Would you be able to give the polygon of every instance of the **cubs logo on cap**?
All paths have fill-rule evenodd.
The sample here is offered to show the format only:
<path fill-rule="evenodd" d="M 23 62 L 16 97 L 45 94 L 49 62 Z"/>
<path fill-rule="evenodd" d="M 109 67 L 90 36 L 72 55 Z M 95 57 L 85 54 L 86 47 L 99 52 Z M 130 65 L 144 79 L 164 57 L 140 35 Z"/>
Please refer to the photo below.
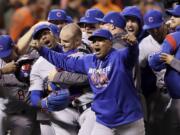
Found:
<path fill-rule="evenodd" d="M 65 11 L 60 9 L 55 9 L 51 10 L 48 14 L 48 16 L 47 20 L 50 21 L 56 20 L 59 21 L 67 21 L 67 16 Z"/>
<path fill-rule="evenodd" d="M 157 28 L 158 28 L 162 25 L 164 21 L 163 16 L 161 12 L 157 10 L 149 10 L 144 16 L 144 24 L 143 29 L 146 30 Z"/>
<path fill-rule="evenodd" d="M 151 24 L 154 20 L 153 17 L 149 17 L 148 19 Z"/>
<path fill-rule="evenodd" d="M 57 17 L 61 17 L 61 12 L 57 12 L 56 15 Z"/>

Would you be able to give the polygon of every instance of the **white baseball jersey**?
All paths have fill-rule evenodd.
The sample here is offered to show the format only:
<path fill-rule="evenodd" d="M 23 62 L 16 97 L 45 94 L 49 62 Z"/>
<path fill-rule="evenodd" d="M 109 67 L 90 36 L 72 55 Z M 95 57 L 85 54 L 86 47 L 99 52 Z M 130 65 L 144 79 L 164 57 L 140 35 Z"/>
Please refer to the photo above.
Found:
<path fill-rule="evenodd" d="M 156 52 L 160 51 L 161 47 L 161 45 L 150 35 L 148 36 L 141 41 L 139 45 L 139 62 L 141 67 L 145 67 L 147 63 L 148 59 L 148 56 L 153 53 Z M 154 71 L 155 74 L 157 78 L 156 84 L 158 88 L 161 88 L 165 86 L 164 79 L 164 77 L 166 70 L 161 70 L 163 71 L 157 72 Z"/>
<path fill-rule="evenodd" d="M 31 73 L 30 76 L 30 84 L 29 91 L 35 90 L 39 90 L 44 91 L 44 83 L 46 83 L 47 79 L 48 76 L 51 71 L 55 70 L 55 66 L 53 65 L 45 59 L 43 57 L 39 57 L 39 58 L 34 64 L 32 67 Z"/>

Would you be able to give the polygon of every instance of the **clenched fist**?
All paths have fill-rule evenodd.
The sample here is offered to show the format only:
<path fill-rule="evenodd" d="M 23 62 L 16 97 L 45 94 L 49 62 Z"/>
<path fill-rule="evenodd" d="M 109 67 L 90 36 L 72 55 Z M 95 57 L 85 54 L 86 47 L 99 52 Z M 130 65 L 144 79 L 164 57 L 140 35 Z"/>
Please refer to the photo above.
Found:
<path fill-rule="evenodd" d="M 1 70 L 2 74 L 6 74 L 13 73 L 17 70 L 17 66 L 15 62 L 13 61 L 11 62 L 6 64 Z"/>
<path fill-rule="evenodd" d="M 137 39 L 134 34 L 127 34 L 121 37 L 125 42 L 126 42 L 131 45 L 137 44 Z"/>
<path fill-rule="evenodd" d="M 30 48 L 31 47 L 35 49 L 39 49 L 43 46 L 37 41 L 39 40 L 32 40 L 30 44 Z"/>

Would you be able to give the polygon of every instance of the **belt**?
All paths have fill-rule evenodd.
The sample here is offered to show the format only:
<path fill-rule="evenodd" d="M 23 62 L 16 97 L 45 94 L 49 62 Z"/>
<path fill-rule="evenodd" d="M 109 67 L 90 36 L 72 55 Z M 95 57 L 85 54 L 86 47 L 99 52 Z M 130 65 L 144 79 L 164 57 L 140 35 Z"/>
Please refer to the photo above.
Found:
<path fill-rule="evenodd" d="M 87 104 L 77 107 L 79 113 L 82 113 L 86 110 L 91 107 L 91 103 L 87 103 Z"/>

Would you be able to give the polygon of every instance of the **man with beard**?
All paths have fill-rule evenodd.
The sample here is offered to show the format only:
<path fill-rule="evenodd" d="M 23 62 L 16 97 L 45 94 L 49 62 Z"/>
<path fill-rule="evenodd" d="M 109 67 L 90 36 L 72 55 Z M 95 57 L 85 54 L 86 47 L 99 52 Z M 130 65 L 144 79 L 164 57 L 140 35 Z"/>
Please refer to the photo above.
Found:
<path fill-rule="evenodd" d="M 147 108 L 148 118 L 147 127 L 149 130 L 150 134 L 160 134 L 163 130 L 162 125 L 163 115 L 164 117 L 166 107 L 169 101 L 169 95 L 167 94 L 167 90 L 164 82 L 164 78 L 165 70 L 160 71 L 162 72 L 158 72 L 152 71 L 152 70 L 149 66 L 148 61 L 148 57 L 151 53 L 160 51 L 161 45 L 165 37 L 168 33 L 168 29 L 165 23 L 161 12 L 157 10 L 149 10 L 144 16 L 144 23 L 143 30 L 146 30 L 150 35 L 145 38 L 140 42 L 139 47 L 140 52 L 139 57 L 139 61 L 141 69 L 141 74 L 142 80 L 141 84 L 144 96 L 145 96 L 147 104 Z"/>

